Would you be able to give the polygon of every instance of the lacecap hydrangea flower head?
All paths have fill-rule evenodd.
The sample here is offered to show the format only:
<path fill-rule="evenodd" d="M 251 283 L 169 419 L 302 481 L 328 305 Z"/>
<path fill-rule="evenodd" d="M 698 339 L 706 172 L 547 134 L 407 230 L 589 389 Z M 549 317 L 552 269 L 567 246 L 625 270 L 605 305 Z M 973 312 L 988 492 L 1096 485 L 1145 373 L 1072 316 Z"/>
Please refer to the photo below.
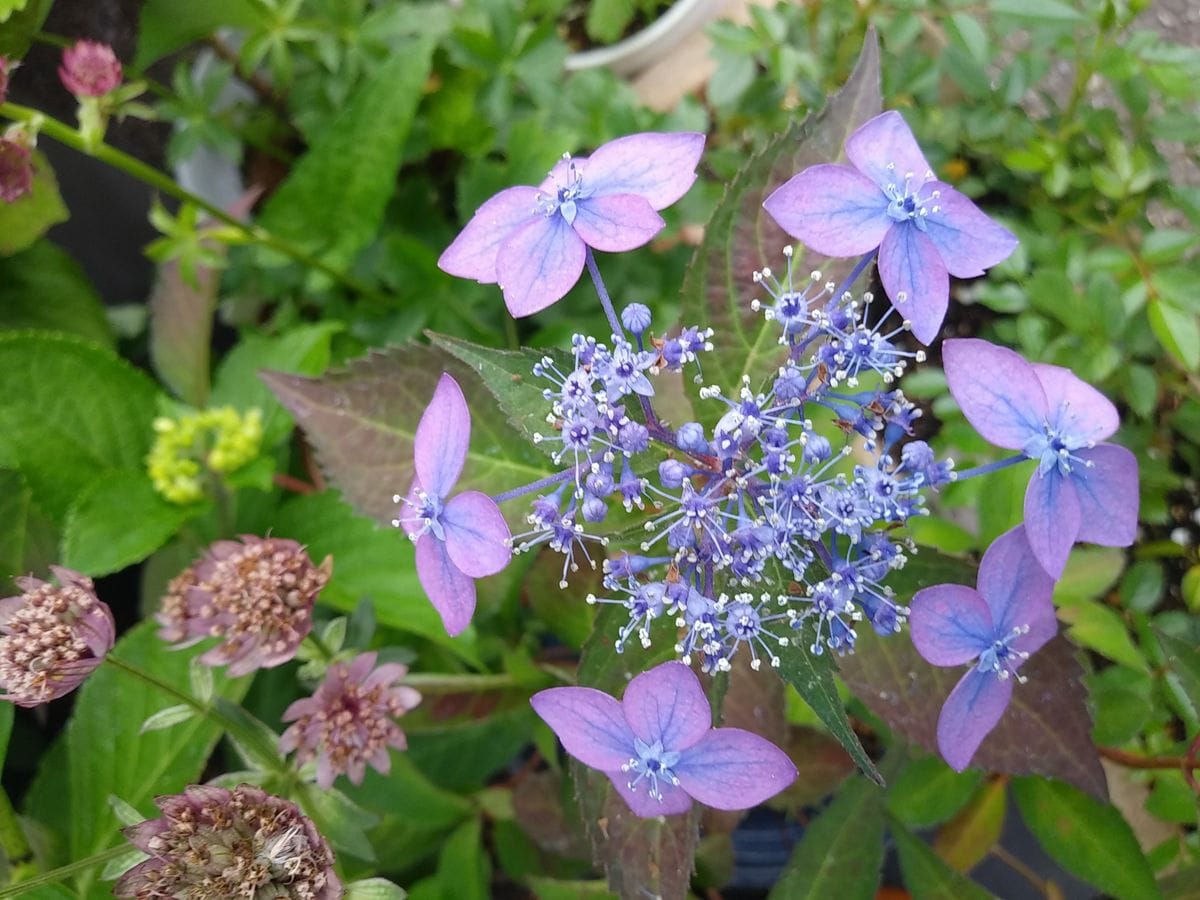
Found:
<path fill-rule="evenodd" d="M 713 728 L 711 707 L 695 673 L 680 662 L 666 662 L 632 678 L 621 701 L 594 688 L 562 687 L 541 691 L 530 699 L 535 710 L 557 735 L 567 752 L 584 764 L 605 773 L 632 811 L 643 818 L 688 812 L 694 800 L 721 810 L 749 809 L 786 788 L 796 778 L 796 767 L 782 750 L 758 735 L 736 728 Z"/>
<path fill-rule="evenodd" d="M 974 278 L 1011 255 L 1018 241 L 1008 230 L 990 220 L 973 202 L 949 185 L 937 179 L 900 113 L 890 110 L 866 122 L 848 138 L 844 148 L 851 165 L 825 164 L 809 167 L 793 177 L 769 196 L 763 206 L 783 229 L 819 253 L 835 257 L 851 257 L 878 251 L 878 271 L 887 295 L 919 341 L 928 345 L 936 338 L 948 306 L 949 276 Z"/>
<path fill-rule="evenodd" d="M 657 212 L 676 202 L 692 186 L 705 139 L 703 133 L 640 133 L 619 138 L 600 147 L 589 157 L 564 157 L 540 185 L 509 187 L 485 202 L 439 259 L 438 266 L 451 275 L 500 285 L 508 310 L 516 317 L 532 315 L 560 300 L 579 280 L 590 248 L 606 252 L 628 251 L 646 244 L 666 225 Z"/>

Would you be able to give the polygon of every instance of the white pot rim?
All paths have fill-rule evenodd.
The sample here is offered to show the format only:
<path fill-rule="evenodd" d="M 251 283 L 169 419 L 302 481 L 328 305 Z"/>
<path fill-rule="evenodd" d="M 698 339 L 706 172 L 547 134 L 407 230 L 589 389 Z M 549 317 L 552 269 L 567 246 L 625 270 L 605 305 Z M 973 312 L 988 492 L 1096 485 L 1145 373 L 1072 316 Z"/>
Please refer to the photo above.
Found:
<path fill-rule="evenodd" d="M 628 77 L 636 74 L 661 59 L 670 49 L 711 20 L 728 0 L 677 0 L 664 14 L 645 28 L 615 44 L 568 55 L 564 68 L 569 72 L 607 66 L 616 74 Z"/>

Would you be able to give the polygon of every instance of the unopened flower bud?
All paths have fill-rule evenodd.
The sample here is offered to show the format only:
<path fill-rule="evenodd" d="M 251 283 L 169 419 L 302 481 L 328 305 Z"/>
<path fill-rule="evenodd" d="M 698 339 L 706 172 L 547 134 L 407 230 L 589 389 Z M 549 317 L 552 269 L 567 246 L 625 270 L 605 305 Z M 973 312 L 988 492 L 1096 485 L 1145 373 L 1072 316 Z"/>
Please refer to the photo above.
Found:
<path fill-rule="evenodd" d="M 0 200 L 7 203 L 13 203 L 31 192 L 33 179 L 33 166 L 29 150 L 18 142 L 7 137 L 0 137 Z"/>
<path fill-rule="evenodd" d="M 0 685 L 4 691 L 2 698 L 24 707 L 33 707 L 61 697 L 73 690 L 102 662 L 115 641 L 115 628 L 111 610 L 96 596 L 91 579 L 71 570 L 55 566 L 51 569 L 58 582 L 58 586 L 30 577 L 15 579 L 23 594 L 0 601 Z"/>
<path fill-rule="evenodd" d="M 681 426 L 677 433 L 677 445 L 683 450 L 694 453 L 707 453 L 709 449 L 703 426 L 696 422 L 689 422 Z"/>
<path fill-rule="evenodd" d="M 645 305 L 638 303 L 631 303 L 624 308 L 621 313 L 621 322 L 625 328 L 635 335 L 639 335 L 645 332 L 650 326 L 652 319 L 651 311 Z"/>
<path fill-rule="evenodd" d="M 669 459 L 663 461 L 659 466 L 659 478 L 663 487 L 669 489 L 679 489 L 691 470 L 678 460 Z"/>
<path fill-rule="evenodd" d="M 101 97 L 115 90 L 122 82 L 122 65 L 110 46 L 96 41 L 81 40 L 63 51 L 59 74 L 62 84 L 76 97 Z"/>

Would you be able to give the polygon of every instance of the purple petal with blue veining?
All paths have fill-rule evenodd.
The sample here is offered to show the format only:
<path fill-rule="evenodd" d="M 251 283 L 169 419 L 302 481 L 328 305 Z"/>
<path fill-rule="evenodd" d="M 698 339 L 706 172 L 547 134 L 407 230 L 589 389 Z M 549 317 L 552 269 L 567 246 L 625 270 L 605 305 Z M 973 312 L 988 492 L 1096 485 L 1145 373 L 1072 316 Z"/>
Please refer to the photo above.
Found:
<path fill-rule="evenodd" d="M 453 487 L 461 472 L 469 445 L 471 423 L 469 411 L 461 388 L 450 375 L 442 373 L 432 398 L 422 415 L 414 437 L 414 458 L 417 477 L 425 491 L 439 498 L 445 498 Z"/>
<path fill-rule="evenodd" d="M 1009 230 L 993 221 L 967 197 L 949 185 L 939 182 L 931 182 L 922 187 L 921 196 L 928 197 L 934 190 L 940 194 L 936 199 L 927 200 L 925 206 L 930 212 L 926 218 L 927 234 L 936 246 L 949 273 L 955 277 L 966 278 L 981 275 L 989 268 L 1008 258 L 1017 247 L 1018 240 Z M 939 207 L 937 212 L 932 212 L 932 207 Z"/>
<path fill-rule="evenodd" d="M 824 164 L 807 168 L 776 189 L 762 204 L 783 230 L 817 252 L 836 257 L 858 256 L 877 248 L 893 222 L 887 215 L 888 199 L 870 179 L 847 166 Z"/>
<path fill-rule="evenodd" d="M 605 252 L 622 252 L 646 245 L 666 224 L 645 198 L 631 194 L 618 194 L 586 198 L 577 202 L 573 227 L 587 245 Z"/>
<path fill-rule="evenodd" d="M 458 569 L 450 559 L 443 542 L 427 533 L 416 541 L 415 556 L 417 575 L 431 602 L 440 615 L 448 633 L 453 636 L 462 632 L 469 623 L 476 605 L 476 593 L 474 581 Z"/>
<path fill-rule="evenodd" d="M 512 553 L 508 542 L 512 535 L 495 501 L 481 492 L 467 491 L 454 496 L 443 509 L 442 520 L 445 530 L 447 550 L 452 561 L 463 573 L 473 578 L 490 576 L 502 570 L 510 561 Z"/>
<path fill-rule="evenodd" d="M 1051 639 L 1057 631 L 1057 623 L 1051 598 L 1054 582 L 1033 553 L 1023 526 L 1018 526 L 996 538 L 986 551 L 980 565 L 977 584 L 978 591 L 989 608 L 997 637 L 1001 639 L 1017 627 L 1028 627 L 1029 631 L 1011 643 L 1015 649 L 1031 654 Z"/>
<path fill-rule="evenodd" d="M 944 369 L 950 391 L 967 419 L 979 434 L 991 443 L 1004 448 L 1022 450 L 1031 439 L 1044 435 L 1047 404 L 1040 382 L 1030 364 L 1014 351 L 979 339 L 947 339 L 942 346 Z"/>
<path fill-rule="evenodd" d="M 797 773 L 796 767 L 786 753 L 769 741 L 753 733 L 735 728 L 719 728 L 710 731 L 697 743 L 684 752 L 673 768 L 682 788 L 696 800 L 716 809 L 729 810 L 748 809 L 779 793 L 794 781 Z"/>
<path fill-rule="evenodd" d="M 1118 411 L 1107 397 L 1066 368 L 1049 364 L 1033 363 L 1032 368 L 1046 396 L 1049 423 L 1079 444 L 1103 441 L 1117 431 L 1120 423 Z"/>
<path fill-rule="evenodd" d="M 497 274 L 507 307 L 514 318 L 531 315 L 557 302 L 574 286 L 583 270 L 585 255 L 585 243 L 559 213 L 548 217 L 541 217 L 518 228 L 501 246 L 497 260 Z"/>
<path fill-rule="evenodd" d="M 634 738 L 626 723 L 620 702 L 599 690 L 583 687 L 558 687 L 541 691 L 531 697 L 530 702 L 536 712 L 556 734 L 568 753 L 588 766 L 607 772 L 617 771 L 630 760 L 634 753 Z"/>
<path fill-rule="evenodd" d="M 911 173 L 916 184 L 920 184 L 931 170 L 909 127 L 897 111 L 887 111 L 868 121 L 852 134 L 845 144 L 847 156 L 852 164 L 881 188 L 892 183 L 903 189 L 906 174 Z"/>
<path fill-rule="evenodd" d="M 684 750 L 699 741 L 712 725 L 711 707 L 695 673 L 687 666 L 679 662 L 671 661 L 659 665 L 635 677 L 627 687 L 622 701 L 627 722 L 636 737 L 649 744 L 661 741 L 665 750 L 673 752 Z"/>
<path fill-rule="evenodd" d="M 944 584 L 922 589 L 915 594 L 911 602 L 910 623 L 911 641 L 922 657 L 933 665 L 944 666 L 960 665 L 975 659 L 993 643 L 996 629 L 987 605 L 976 590 L 961 585 Z"/>
<path fill-rule="evenodd" d="M 691 132 L 639 133 L 618 138 L 601 146 L 587 160 L 584 181 L 585 191 L 592 196 L 632 194 L 645 198 L 655 210 L 660 210 L 674 203 L 686 193 L 697 177 L 695 170 L 704 148 L 705 135 Z"/>
<path fill-rule="evenodd" d="M 1121 446 L 1104 443 L 1093 448 L 1077 450 L 1076 455 L 1092 466 L 1074 466 L 1072 474 L 1080 504 L 1080 525 L 1077 539 L 1107 546 L 1130 546 L 1136 537 L 1139 504 L 1138 463 L 1133 453 Z"/>
<path fill-rule="evenodd" d="M 983 739 L 996 725 L 1003 715 L 1011 699 L 1014 678 L 1001 679 L 991 672 L 981 672 L 973 667 L 958 683 L 947 698 L 939 716 L 937 730 L 938 746 L 944 760 L 959 773 L 967 767 Z"/>
<path fill-rule="evenodd" d="M 659 782 L 661 801 L 649 796 L 649 787 L 644 779 L 634 790 L 629 787 L 630 777 L 628 773 L 618 771 L 607 773 L 617 792 L 624 800 L 634 814 L 643 818 L 652 818 L 689 812 L 692 806 L 692 798 L 679 787 L 666 782 Z"/>
<path fill-rule="evenodd" d="M 536 209 L 537 189 L 529 186 L 517 186 L 501 191 L 479 207 L 475 214 L 438 260 L 438 267 L 456 277 L 470 278 L 483 283 L 497 282 L 497 257 L 501 244 L 521 225 L 540 215 Z"/>
<path fill-rule="evenodd" d="M 902 318 L 911 322 L 912 334 L 925 345 L 931 344 L 938 336 L 948 305 L 949 280 L 947 271 L 936 248 L 930 239 L 909 221 L 893 225 L 885 234 L 879 248 L 878 267 L 881 280 L 891 303 Z"/>
<path fill-rule="evenodd" d="M 1080 505 L 1074 481 L 1063 476 L 1055 467 L 1045 472 L 1035 471 L 1031 477 L 1024 499 L 1024 524 L 1030 547 L 1038 561 L 1049 575 L 1056 579 L 1061 577 L 1070 549 L 1077 539 L 1081 523 Z"/>

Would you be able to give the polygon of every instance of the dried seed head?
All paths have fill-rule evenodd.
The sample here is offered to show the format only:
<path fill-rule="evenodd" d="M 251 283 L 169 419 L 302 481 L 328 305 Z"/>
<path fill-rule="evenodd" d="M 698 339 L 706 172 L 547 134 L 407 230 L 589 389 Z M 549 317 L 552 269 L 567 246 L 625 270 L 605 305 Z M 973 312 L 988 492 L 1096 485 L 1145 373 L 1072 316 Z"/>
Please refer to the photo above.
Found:
<path fill-rule="evenodd" d="M 116 89 L 122 82 L 122 65 L 110 46 L 96 41 L 81 40 L 63 51 L 59 74 L 62 83 L 75 97 L 101 97 Z"/>
<path fill-rule="evenodd" d="M 201 661 L 211 666 L 228 665 L 230 674 L 237 677 L 260 668 L 274 667 L 290 660 L 312 626 L 312 606 L 331 575 L 331 560 L 327 558 L 319 567 L 314 565 L 301 545 L 293 540 L 244 536 L 241 541 L 219 541 L 211 546 L 205 556 L 171 582 L 156 618 L 162 626 L 159 637 L 185 646 L 210 637 L 221 637 L 225 641 L 199 657 Z"/>
<path fill-rule="evenodd" d="M 91 579 L 71 570 L 56 566 L 52 567 L 58 586 L 29 576 L 15 580 L 24 593 L 0 601 L 0 685 L 4 691 L 3 698 L 21 706 L 32 707 L 51 701 L 72 691 L 100 664 L 115 641 L 115 627 L 110 609 L 96 597 Z"/>
<path fill-rule="evenodd" d="M 336 900 L 345 894 L 333 868 L 333 853 L 312 823 L 292 802 L 269 795 L 256 787 L 242 784 L 231 791 L 213 786 L 191 786 L 183 794 L 156 798 L 162 816 L 124 829 L 129 842 L 151 856 L 125 873 L 114 886 L 114 896 L 144 900 L 184 896 L 193 900 L 225 900 L 236 897 L 276 900 Z"/>
<path fill-rule="evenodd" d="M 406 667 L 399 664 L 385 664 L 375 668 L 377 654 L 369 651 L 348 662 L 333 665 L 312 697 L 294 702 L 284 713 L 283 720 L 294 722 L 280 738 L 281 752 L 297 751 L 297 763 L 301 765 L 313 758 L 317 758 L 317 782 L 323 788 L 329 788 L 339 774 L 347 774 L 353 783 L 361 784 L 367 764 L 384 773 L 390 770 L 389 748 L 406 749 L 406 737 L 393 720 L 419 704 L 421 696 L 414 688 L 393 684 L 407 673 Z"/>

